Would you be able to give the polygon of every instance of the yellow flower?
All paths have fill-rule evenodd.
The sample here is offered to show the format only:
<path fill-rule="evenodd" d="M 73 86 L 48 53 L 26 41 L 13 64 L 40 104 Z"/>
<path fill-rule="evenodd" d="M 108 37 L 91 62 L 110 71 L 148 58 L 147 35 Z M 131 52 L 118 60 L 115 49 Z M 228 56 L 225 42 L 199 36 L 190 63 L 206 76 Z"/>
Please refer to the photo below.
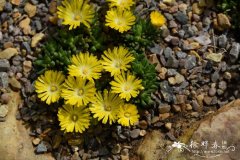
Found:
<path fill-rule="evenodd" d="M 88 53 L 81 53 L 81 52 L 77 55 L 73 55 L 72 60 L 71 58 L 72 64 L 73 65 L 69 65 L 68 69 L 69 73 L 71 76 L 82 77 L 83 79 L 87 79 L 91 81 L 93 81 L 93 79 L 99 79 L 101 75 L 102 67 L 101 63 L 102 62 L 98 61 L 97 57 L 92 55 L 87 52 Z"/>
<path fill-rule="evenodd" d="M 128 72 L 127 74 L 123 72 L 121 74 L 114 76 L 114 80 L 110 82 L 112 91 L 113 93 L 117 93 L 121 94 L 119 95 L 122 99 L 125 98 L 127 102 L 128 101 L 129 101 L 131 97 L 136 97 L 139 93 L 140 91 L 138 90 L 144 89 L 142 85 L 141 84 L 142 80 L 137 79 L 136 77 Z"/>
<path fill-rule="evenodd" d="M 129 63 L 133 61 L 135 59 L 131 53 L 125 48 L 121 46 L 119 47 L 114 47 L 114 49 L 113 50 L 107 49 L 109 50 L 104 51 L 104 55 L 102 55 L 102 62 L 103 68 L 107 71 L 111 73 L 111 76 L 113 76 L 121 73 L 121 71 L 125 71 L 130 67 Z"/>
<path fill-rule="evenodd" d="M 150 15 L 151 23 L 155 26 L 160 27 L 165 24 L 166 20 L 165 18 L 160 12 L 156 11 L 152 11 Z"/>
<path fill-rule="evenodd" d="M 134 25 L 136 17 L 135 19 L 135 17 L 131 12 L 127 10 L 123 10 L 118 8 L 112 8 L 111 10 L 107 11 L 106 20 L 106 26 L 108 26 L 116 30 L 117 30 L 122 33 L 131 29 L 131 26 Z"/>
<path fill-rule="evenodd" d="M 91 24 L 93 17 L 94 19 L 94 9 L 92 5 L 88 4 L 88 0 L 84 1 L 85 0 L 63 0 L 62 2 L 62 6 L 58 6 L 57 9 L 58 9 L 57 13 L 59 18 L 63 19 L 63 23 L 62 24 L 66 25 L 70 25 L 69 30 L 74 29 L 79 26 L 80 26 L 80 23 L 83 23 L 85 26 L 90 27 L 90 22 Z"/>
<path fill-rule="evenodd" d="M 62 86 L 62 82 L 63 83 L 65 78 L 62 72 L 55 71 L 51 70 L 47 71 L 36 80 L 35 84 L 36 92 L 38 93 L 38 97 L 43 101 L 46 101 L 47 104 L 50 104 L 58 101 L 59 100 Z"/>
<path fill-rule="evenodd" d="M 110 2 L 110 7 L 117 7 L 121 9 L 130 9 L 130 7 L 134 4 L 133 0 L 107 0 L 107 2 Z"/>
<path fill-rule="evenodd" d="M 99 91 L 96 95 L 96 101 L 93 101 L 89 108 L 92 113 L 94 114 L 94 118 L 98 118 L 99 121 L 102 120 L 102 123 L 106 124 L 108 120 L 110 125 L 111 124 L 117 120 L 117 115 L 119 111 L 119 107 L 123 104 L 123 101 L 119 98 L 117 94 L 111 93 L 106 90 L 104 90 L 103 95 Z"/>
<path fill-rule="evenodd" d="M 59 108 L 58 113 L 58 118 L 60 122 L 61 130 L 65 130 L 67 132 L 78 132 L 82 133 L 85 129 L 89 127 L 90 123 L 90 113 L 88 109 L 84 107 L 78 107 L 69 105 L 65 105 L 61 108 Z"/>
<path fill-rule="evenodd" d="M 85 80 L 80 77 L 75 78 L 75 77 L 68 76 L 63 85 L 62 93 L 61 96 L 65 99 L 66 103 L 66 104 L 75 105 L 79 107 L 86 105 L 90 102 L 94 100 L 94 96 L 96 92 L 96 90 L 93 82 Z"/>
<path fill-rule="evenodd" d="M 139 117 L 141 116 L 138 115 L 138 111 L 136 106 L 132 104 L 125 104 L 121 106 L 118 114 L 118 123 L 122 125 L 123 126 L 129 126 L 134 124 L 139 121 Z"/>

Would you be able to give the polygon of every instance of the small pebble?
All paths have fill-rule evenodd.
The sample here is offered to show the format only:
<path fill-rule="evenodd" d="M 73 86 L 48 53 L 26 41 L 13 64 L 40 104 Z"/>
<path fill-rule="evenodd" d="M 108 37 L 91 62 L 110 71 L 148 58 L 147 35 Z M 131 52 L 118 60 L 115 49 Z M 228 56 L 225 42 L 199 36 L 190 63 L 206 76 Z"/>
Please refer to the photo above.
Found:
<path fill-rule="evenodd" d="M 41 141 L 41 139 L 39 138 L 34 138 L 32 141 L 32 142 L 34 145 L 38 145 Z"/>
<path fill-rule="evenodd" d="M 171 130 L 172 126 L 172 123 L 169 123 L 169 122 L 165 124 L 165 128 L 169 130 Z"/>

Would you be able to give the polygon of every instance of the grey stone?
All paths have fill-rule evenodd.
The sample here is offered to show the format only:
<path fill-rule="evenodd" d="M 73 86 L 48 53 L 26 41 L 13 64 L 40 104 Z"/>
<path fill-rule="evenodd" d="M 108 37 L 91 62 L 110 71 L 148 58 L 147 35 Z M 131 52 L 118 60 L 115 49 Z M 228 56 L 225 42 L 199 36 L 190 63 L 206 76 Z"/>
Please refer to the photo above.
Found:
<path fill-rule="evenodd" d="M 173 55 L 173 52 L 171 48 L 170 47 L 166 47 L 168 48 L 165 48 L 163 53 L 164 53 L 165 58 L 168 58 Z"/>
<path fill-rule="evenodd" d="M 179 51 L 176 53 L 177 57 L 177 58 L 181 59 L 186 58 L 187 54 L 184 52 Z"/>
<path fill-rule="evenodd" d="M 176 69 L 168 69 L 167 71 L 167 75 L 170 76 L 175 76 L 178 72 L 177 73 Z"/>
<path fill-rule="evenodd" d="M 38 4 L 38 0 L 31 0 L 31 2 L 32 4 L 37 5 Z"/>
<path fill-rule="evenodd" d="M 215 96 L 216 92 L 216 88 L 215 87 L 211 87 L 208 92 L 209 94 L 209 96 Z"/>
<path fill-rule="evenodd" d="M 185 29 L 185 33 L 184 37 L 187 38 L 194 36 L 195 36 L 196 33 L 195 32 L 191 26 L 188 26 L 186 30 Z"/>
<path fill-rule="evenodd" d="M 0 72 L 0 87 L 5 88 L 9 87 L 8 86 L 9 81 L 8 74 L 5 72 Z"/>
<path fill-rule="evenodd" d="M 164 16 L 168 19 L 166 20 L 170 21 L 174 19 L 172 15 L 173 14 L 168 13 L 164 13 Z"/>
<path fill-rule="evenodd" d="M 1 13 L 1 18 L 2 22 L 7 20 L 8 16 L 8 13 L 4 12 Z"/>
<path fill-rule="evenodd" d="M 178 37 L 173 36 L 171 39 L 171 44 L 174 46 L 178 46 L 179 45 L 179 41 L 180 41 Z"/>
<path fill-rule="evenodd" d="M 8 60 L 6 59 L 0 59 L 0 72 L 5 72 L 9 70 L 10 69 L 10 65 Z"/>
<path fill-rule="evenodd" d="M 239 56 L 240 50 L 240 44 L 235 42 L 232 44 L 232 47 L 229 53 L 230 57 L 230 61 L 232 62 L 236 62 Z"/>
<path fill-rule="evenodd" d="M 14 66 L 19 66 L 21 64 L 22 60 L 23 60 L 21 56 L 17 55 L 12 58 L 12 62 Z"/>
<path fill-rule="evenodd" d="M 221 95 L 225 92 L 221 89 L 217 89 L 217 94 L 219 95 Z"/>
<path fill-rule="evenodd" d="M 161 34 L 162 37 L 165 38 L 169 36 L 170 34 L 170 32 L 168 28 L 163 28 Z"/>
<path fill-rule="evenodd" d="M 227 39 L 226 35 L 222 35 L 218 37 L 218 46 L 222 48 L 225 48 L 227 44 Z"/>
<path fill-rule="evenodd" d="M 113 148 L 111 152 L 114 154 L 116 154 L 120 153 L 121 149 L 121 148 L 120 144 L 116 144 Z"/>
<path fill-rule="evenodd" d="M 166 65 L 168 67 L 174 68 L 178 68 L 179 64 L 179 62 L 174 56 L 170 56 L 167 60 Z"/>
<path fill-rule="evenodd" d="M 183 30 L 179 30 L 178 33 L 179 37 L 182 38 L 184 37 L 185 33 L 185 31 Z"/>
<path fill-rule="evenodd" d="M 160 55 L 161 54 L 163 49 L 160 47 L 160 45 L 155 44 L 154 47 L 150 48 L 150 51 L 155 54 L 158 55 Z"/>
<path fill-rule="evenodd" d="M 4 8 L 7 12 L 11 12 L 12 10 L 12 4 L 9 2 L 8 1 L 5 5 L 5 8 Z"/>
<path fill-rule="evenodd" d="M 203 26 L 208 27 L 211 23 L 212 22 L 210 18 L 208 17 L 204 17 L 203 20 Z"/>
<path fill-rule="evenodd" d="M 173 102 L 174 98 L 172 97 L 174 96 L 173 93 L 173 88 L 169 86 L 169 85 L 168 81 L 162 81 L 164 82 L 160 82 L 160 91 L 165 101 L 169 102 Z"/>
<path fill-rule="evenodd" d="M 1 31 L 0 32 L 0 41 L 4 40 L 3 39 L 3 35 Z"/>
<path fill-rule="evenodd" d="M 38 20 L 36 20 L 35 23 L 37 31 L 41 31 L 42 29 L 42 25 L 40 21 Z"/>
<path fill-rule="evenodd" d="M 170 22 L 169 20 L 169 23 L 168 27 L 171 28 L 177 28 L 178 27 L 177 23 L 173 20 L 171 20 Z"/>
<path fill-rule="evenodd" d="M 184 67 L 189 70 L 195 67 L 197 62 L 196 59 L 196 57 L 192 55 L 189 55 L 186 60 L 185 63 Z"/>
<path fill-rule="evenodd" d="M 9 25 L 8 31 L 10 32 L 8 33 L 12 33 L 14 30 L 15 29 L 13 25 Z"/>
<path fill-rule="evenodd" d="M 21 31 L 20 28 L 16 27 L 15 26 L 13 33 L 14 36 L 21 35 Z M 23 40 L 19 40 L 17 41 L 21 41 Z M 14 38 L 17 39 L 17 38 L 18 37 Z M 21 36 L 21 38 L 22 38 L 22 37 Z"/>
<path fill-rule="evenodd" d="M 187 15 L 182 12 L 179 11 L 175 14 L 174 15 L 175 17 L 179 23 L 183 25 L 186 24 L 187 24 L 188 20 L 188 19 Z"/>
<path fill-rule="evenodd" d="M 220 81 L 222 82 L 219 82 L 218 86 L 221 90 L 225 91 L 227 88 L 227 83 L 224 81 Z"/>
<path fill-rule="evenodd" d="M 29 54 L 31 52 L 31 48 L 28 42 L 23 42 L 22 45 L 23 49 L 24 47 Z"/>
<path fill-rule="evenodd" d="M 196 100 L 193 100 L 192 103 L 192 107 L 194 111 L 199 111 L 200 110 L 200 106 Z"/>
<path fill-rule="evenodd" d="M 105 147 L 100 147 L 99 152 L 99 156 L 104 156 L 109 154 L 109 150 Z"/>
<path fill-rule="evenodd" d="M 37 152 L 35 153 L 42 153 L 47 152 L 47 146 L 42 142 L 37 146 L 35 151 Z"/>
<path fill-rule="evenodd" d="M 220 76 L 218 72 L 216 70 L 211 76 L 212 83 L 213 82 L 217 82 L 219 80 Z"/>
<path fill-rule="evenodd" d="M 214 98 L 207 96 L 205 96 L 203 100 L 205 103 L 205 104 L 210 105 L 211 105 L 212 99 Z"/>
<path fill-rule="evenodd" d="M 131 131 L 130 130 L 130 134 L 131 138 L 135 138 L 134 139 L 139 137 L 140 133 L 140 129 L 135 129 Z"/>
<path fill-rule="evenodd" d="M 194 21 L 198 22 L 199 20 L 200 22 L 200 16 L 196 14 L 193 14 L 193 17 Z"/>

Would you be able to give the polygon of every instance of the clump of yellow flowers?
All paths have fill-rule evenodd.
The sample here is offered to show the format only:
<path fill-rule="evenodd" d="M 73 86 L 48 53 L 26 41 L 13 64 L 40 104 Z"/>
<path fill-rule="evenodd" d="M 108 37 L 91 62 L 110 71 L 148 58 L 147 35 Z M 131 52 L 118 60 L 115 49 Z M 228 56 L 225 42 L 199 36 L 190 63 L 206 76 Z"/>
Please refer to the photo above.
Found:
<path fill-rule="evenodd" d="M 142 81 L 127 70 L 131 67 L 131 63 L 134 59 L 134 57 L 128 50 L 128 49 L 122 46 L 118 46 L 111 49 L 106 50 L 100 59 L 90 53 L 79 53 L 72 56 L 71 63 L 68 67 L 68 75 L 65 77 L 62 72 L 50 70 L 39 76 L 35 83 L 35 87 L 39 98 L 49 104 L 56 102 L 61 98 L 63 98 L 65 104 L 59 109 L 58 113 L 61 129 L 67 132 L 73 132 L 73 131 L 82 133 L 85 129 L 89 127 L 91 118 L 90 113 L 96 118 L 104 124 L 108 123 L 110 124 L 117 122 L 124 126 L 129 126 L 138 122 L 139 117 L 137 108 L 134 104 L 126 103 L 132 98 L 134 98 L 144 89 L 141 83 Z M 99 80 L 102 72 L 109 72 L 110 76 L 112 76 L 112 80 L 110 83 L 110 88 L 103 91 L 98 91 L 95 87 L 95 82 Z"/>
<path fill-rule="evenodd" d="M 123 126 L 130 126 L 136 124 L 140 118 L 135 100 L 140 97 L 144 97 L 143 90 L 150 88 L 146 86 L 146 82 L 143 77 L 139 78 L 139 73 L 133 70 L 134 62 L 139 61 L 139 58 L 131 52 L 136 52 L 137 46 L 148 45 L 152 38 L 150 35 L 151 29 L 146 28 L 151 24 L 156 29 L 163 25 L 166 20 L 158 11 L 152 11 L 152 13 L 147 15 L 149 21 L 145 21 L 145 23 L 141 23 L 140 18 L 135 15 L 133 11 L 136 1 L 130 0 L 106 0 L 105 3 L 109 6 L 105 8 L 103 18 L 96 15 L 103 15 L 96 12 L 100 10 L 96 4 L 90 3 L 90 0 L 62 0 L 61 5 L 57 7 L 57 14 L 63 25 L 67 25 L 70 30 L 84 31 L 80 35 L 76 35 L 64 40 L 65 46 L 69 40 L 71 53 L 63 51 L 61 47 L 55 47 L 55 50 L 49 51 L 45 59 L 49 60 L 45 66 L 50 66 L 49 68 L 45 68 L 45 72 L 39 76 L 35 82 L 35 86 L 38 98 L 47 104 L 58 103 L 59 105 L 57 117 L 60 123 L 61 130 L 68 132 L 77 132 L 82 133 L 90 126 L 93 119 L 96 119 L 104 124 L 109 124 L 118 123 Z M 114 42 L 107 43 L 109 41 L 101 42 L 102 39 L 106 38 L 110 32 L 114 34 L 120 34 L 127 37 L 125 41 L 115 42 L 113 38 L 108 38 Z M 48 48 L 53 49 L 55 44 L 53 45 Z M 141 69 L 146 69 L 146 67 L 138 67 Z M 115 35 L 118 41 L 119 35 Z M 75 34 L 80 32 L 71 32 Z M 102 25 L 97 26 L 100 22 Z M 58 55 L 58 51 L 62 51 Z"/>

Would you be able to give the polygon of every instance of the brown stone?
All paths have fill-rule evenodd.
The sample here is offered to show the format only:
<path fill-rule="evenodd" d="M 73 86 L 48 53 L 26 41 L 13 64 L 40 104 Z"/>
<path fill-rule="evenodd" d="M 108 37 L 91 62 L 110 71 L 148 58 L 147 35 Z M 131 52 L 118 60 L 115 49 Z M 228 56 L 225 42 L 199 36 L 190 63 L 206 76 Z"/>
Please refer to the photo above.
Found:
<path fill-rule="evenodd" d="M 0 59 L 9 59 L 15 55 L 19 54 L 18 53 L 18 50 L 15 48 L 8 48 L 0 52 Z"/>
<path fill-rule="evenodd" d="M 164 114 L 159 114 L 159 118 L 160 120 L 164 120 L 170 117 L 170 113 L 162 113 Z"/>
<path fill-rule="evenodd" d="M 181 112 L 181 107 L 178 105 L 173 105 L 172 108 L 174 112 Z"/>
<path fill-rule="evenodd" d="M 2 11 L 6 3 L 6 0 L 0 0 L 0 13 Z"/>
<path fill-rule="evenodd" d="M 146 121 L 144 120 L 139 121 L 139 124 L 138 124 L 141 129 L 147 129 L 148 125 Z"/>
<path fill-rule="evenodd" d="M 11 3 L 18 6 L 18 4 L 19 6 L 22 0 L 11 0 Z"/>
<path fill-rule="evenodd" d="M 45 35 L 42 33 L 38 33 L 36 34 L 32 37 L 31 46 L 32 47 L 34 47 L 32 48 L 36 47 L 39 42 L 43 39 Z"/>
<path fill-rule="evenodd" d="M 214 28 L 220 31 L 223 31 L 230 28 L 231 26 L 231 24 L 228 17 L 226 17 L 228 16 L 222 13 L 220 13 L 217 15 L 217 19 L 215 19 L 213 20 Z"/>
<path fill-rule="evenodd" d="M 161 155 L 165 154 L 167 152 L 164 150 L 160 150 L 160 148 L 163 148 L 165 144 L 164 137 L 164 135 L 159 131 L 153 130 L 155 131 L 153 131 L 146 135 L 144 139 L 139 146 L 137 150 L 137 153 L 139 157 L 138 159 L 145 160 L 159 160 L 159 157 L 163 157 Z"/>
<path fill-rule="evenodd" d="M 31 18 L 26 17 L 26 18 L 22 20 L 19 24 L 19 27 L 24 31 L 22 32 L 26 35 L 31 33 L 31 29 L 30 25 L 29 25 L 31 20 L 29 19 Z"/>
<path fill-rule="evenodd" d="M 34 17 L 36 15 L 37 7 L 36 6 L 29 3 L 26 3 L 25 7 L 24 8 L 25 12 L 27 13 L 29 17 Z"/>
<path fill-rule="evenodd" d="M 165 67 L 161 67 L 160 71 L 159 76 L 161 79 L 165 79 L 166 77 L 167 69 Z"/>
<path fill-rule="evenodd" d="M 53 14 L 57 12 L 57 1 L 56 0 L 52 0 L 49 5 L 49 12 Z"/>
<path fill-rule="evenodd" d="M 13 47 L 13 43 L 11 42 L 5 42 L 3 45 L 4 49 Z"/>
<path fill-rule="evenodd" d="M 30 72 L 32 68 L 32 62 L 30 61 L 24 61 L 23 64 L 23 71 L 26 73 Z"/>
<path fill-rule="evenodd" d="M 49 154 L 36 155 L 34 152 L 35 148 L 33 148 L 32 142 L 30 137 L 29 135 L 29 131 L 24 124 L 16 119 L 16 115 L 18 111 L 18 107 L 21 103 L 21 98 L 20 93 L 16 92 L 11 92 L 10 95 L 12 97 L 8 105 L 9 110 L 5 122 L 1 122 L 0 125 L 0 150 L 1 160 L 54 160 L 54 158 Z"/>
<path fill-rule="evenodd" d="M 203 8 L 199 6 L 199 4 L 198 3 L 194 3 L 192 6 L 192 10 L 193 14 L 201 15 L 203 12 Z"/>

